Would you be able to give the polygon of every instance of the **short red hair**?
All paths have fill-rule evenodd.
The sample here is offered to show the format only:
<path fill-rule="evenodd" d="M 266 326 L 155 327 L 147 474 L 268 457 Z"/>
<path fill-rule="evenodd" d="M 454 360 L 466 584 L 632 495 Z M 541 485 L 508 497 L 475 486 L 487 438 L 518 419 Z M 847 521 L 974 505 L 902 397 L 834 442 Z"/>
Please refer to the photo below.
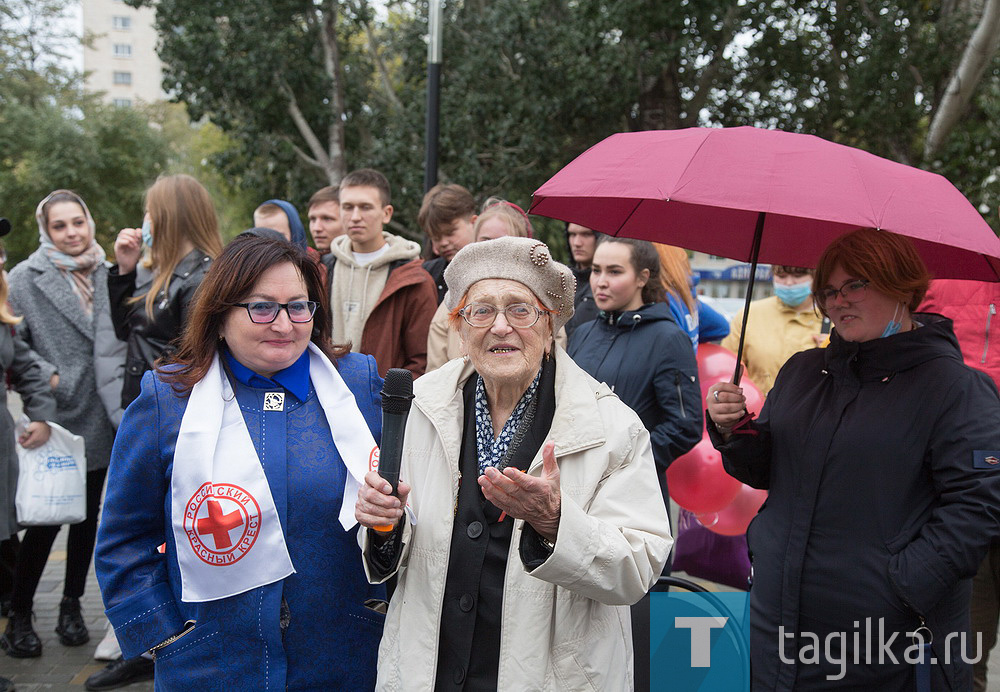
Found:
<path fill-rule="evenodd" d="M 863 228 L 848 233 L 833 241 L 823 252 L 814 277 L 813 290 L 816 295 L 829 284 L 829 277 L 838 265 L 852 277 L 868 280 L 872 288 L 904 304 L 913 312 L 921 303 L 928 289 L 932 276 L 910 241 L 903 236 L 871 228 Z M 826 314 L 825 308 L 819 307 Z"/>

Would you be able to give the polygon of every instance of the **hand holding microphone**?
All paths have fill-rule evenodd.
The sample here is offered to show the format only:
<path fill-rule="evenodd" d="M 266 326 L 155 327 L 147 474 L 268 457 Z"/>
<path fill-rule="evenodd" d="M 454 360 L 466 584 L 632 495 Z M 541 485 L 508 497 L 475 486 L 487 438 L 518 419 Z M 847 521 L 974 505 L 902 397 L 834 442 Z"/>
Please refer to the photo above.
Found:
<path fill-rule="evenodd" d="M 387 372 L 381 395 L 382 399 L 383 420 L 378 472 L 370 471 L 365 477 L 365 483 L 359 492 L 355 513 L 360 524 L 381 532 L 391 532 L 402 514 L 410 488 L 408 484 L 399 481 L 399 475 L 405 426 L 413 396 L 412 374 L 409 370 L 393 368 Z"/>

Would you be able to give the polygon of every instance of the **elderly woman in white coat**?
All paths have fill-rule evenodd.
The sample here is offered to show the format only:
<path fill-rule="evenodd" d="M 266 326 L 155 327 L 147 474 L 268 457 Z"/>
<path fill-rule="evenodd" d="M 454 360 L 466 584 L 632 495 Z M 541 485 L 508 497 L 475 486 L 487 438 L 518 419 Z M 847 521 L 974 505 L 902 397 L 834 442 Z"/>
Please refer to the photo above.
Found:
<path fill-rule="evenodd" d="M 100 499 L 114 438 L 114 427 L 99 400 L 95 376 L 94 342 L 99 323 L 104 325 L 111 339 L 105 253 L 95 240 L 95 223 L 83 198 L 69 190 L 55 190 L 39 203 L 36 213 L 40 247 L 10 272 L 10 302 L 15 311 L 23 317 L 17 332 L 44 361 L 43 370 L 50 379 L 57 406 L 53 421 L 85 439 L 87 463 L 87 516 L 83 522 L 70 526 L 63 593 L 56 631 L 63 646 L 80 646 L 90 639 L 80 608 L 95 542 Z M 17 623 L 7 653 L 21 658 L 41 655 L 41 643 L 31 626 L 30 615 L 36 588 L 60 526 L 28 527 L 22 542 L 15 572 L 11 608 Z"/>
<path fill-rule="evenodd" d="M 463 247 L 446 270 L 447 302 L 466 355 L 417 380 L 406 432 L 397 498 L 375 471 L 367 475 L 355 508 L 358 521 L 370 530 L 360 533 L 369 578 L 378 582 L 398 573 L 379 653 L 378 690 L 476 690 L 575 689 L 632 690 L 633 674 L 629 605 L 639 600 L 657 579 L 673 542 L 657 484 L 648 434 L 633 411 L 571 361 L 552 336 L 572 316 L 575 281 L 569 269 L 552 260 L 546 245 L 536 240 L 510 237 Z"/>

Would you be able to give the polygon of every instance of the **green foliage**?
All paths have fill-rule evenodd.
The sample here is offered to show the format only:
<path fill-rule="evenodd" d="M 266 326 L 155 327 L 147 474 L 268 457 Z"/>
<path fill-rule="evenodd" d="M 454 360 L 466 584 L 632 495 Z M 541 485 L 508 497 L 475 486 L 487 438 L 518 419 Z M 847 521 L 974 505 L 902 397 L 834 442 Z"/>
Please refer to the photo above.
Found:
<path fill-rule="evenodd" d="M 140 225 L 143 211 L 143 192 L 163 169 L 166 162 L 166 145 L 160 134 L 150 128 L 144 119 L 135 111 L 90 103 L 78 111 L 70 111 L 60 106 L 43 103 L 33 107 L 18 103 L 0 104 L 0 213 L 10 219 L 14 230 L 5 240 L 12 265 L 37 249 L 38 231 L 34 216 L 36 204 L 53 189 L 72 188 L 87 201 L 96 222 L 99 242 L 109 251 L 119 228 Z"/>
<path fill-rule="evenodd" d="M 250 226 L 253 212 L 260 200 L 256 199 L 252 191 L 238 185 L 241 176 L 230 177 L 224 174 L 215 163 L 219 156 L 235 150 L 237 143 L 216 125 L 206 121 L 192 123 L 183 104 L 161 103 L 143 107 L 143 114 L 162 131 L 164 137 L 169 144 L 169 158 L 166 174 L 184 173 L 193 176 L 205 186 L 213 200 L 218 214 L 220 231 L 225 239 L 230 239 Z"/>
<path fill-rule="evenodd" d="M 812 133 L 945 174 L 982 209 L 994 209 L 1000 194 L 996 172 L 996 124 L 1000 108 L 1000 63 L 995 59 L 967 112 L 935 161 L 921 161 L 925 133 L 976 19 L 962 10 L 976 3 L 928 3 L 924 0 L 772 0 L 647 2 L 642 0 L 445 0 L 444 5 L 439 179 L 464 184 L 481 200 L 497 194 L 526 207 L 535 188 L 587 147 L 616 131 L 701 125 L 758 125 Z M 332 152 L 343 142 L 344 154 L 335 175 L 364 165 L 382 169 L 391 181 L 398 228 L 413 229 L 423 191 L 427 11 L 427 0 L 389 0 L 378 20 L 364 0 L 157 0 L 158 52 L 167 65 L 165 87 L 188 105 L 194 118 L 208 117 L 235 144 L 205 157 L 252 200 L 280 196 L 302 206 L 310 194 L 328 180 L 329 171 L 304 160 L 310 149 L 288 106 L 293 101 L 323 147 Z M 331 73 L 324 65 L 322 21 L 333 18 L 341 67 Z M 539 234 L 561 250 L 561 225 L 539 220 Z M 152 6 L 152 0 L 126 0 Z"/>
<path fill-rule="evenodd" d="M 164 168 L 168 149 L 161 133 L 151 128 L 139 112 L 112 107 L 81 93 L 82 77 L 57 61 L 67 36 L 52 32 L 51 23 L 63 13 L 68 4 L 63 0 L 10 0 L 0 8 L 0 214 L 10 219 L 14 231 L 4 239 L 11 266 L 31 253 L 38 246 L 38 230 L 34 216 L 37 203 L 55 188 L 75 189 L 88 203 L 97 225 L 98 241 L 110 250 L 117 229 L 141 223 L 144 190 Z"/>

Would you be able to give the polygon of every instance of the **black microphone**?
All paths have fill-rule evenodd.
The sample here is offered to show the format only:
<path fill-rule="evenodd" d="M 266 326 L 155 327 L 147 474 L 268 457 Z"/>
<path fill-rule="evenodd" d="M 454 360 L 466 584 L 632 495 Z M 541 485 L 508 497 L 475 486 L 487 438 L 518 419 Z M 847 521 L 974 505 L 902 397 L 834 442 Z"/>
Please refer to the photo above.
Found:
<path fill-rule="evenodd" d="M 405 369 L 393 368 L 388 370 L 381 393 L 382 403 L 382 433 L 378 469 L 379 475 L 391 484 L 393 496 L 397 493 L 405 427 L 413 395 L 413 382 L 412 373 Z M 375 530 L 384 531 L 392 531 L 392 526 L 379 526 Z"/>

